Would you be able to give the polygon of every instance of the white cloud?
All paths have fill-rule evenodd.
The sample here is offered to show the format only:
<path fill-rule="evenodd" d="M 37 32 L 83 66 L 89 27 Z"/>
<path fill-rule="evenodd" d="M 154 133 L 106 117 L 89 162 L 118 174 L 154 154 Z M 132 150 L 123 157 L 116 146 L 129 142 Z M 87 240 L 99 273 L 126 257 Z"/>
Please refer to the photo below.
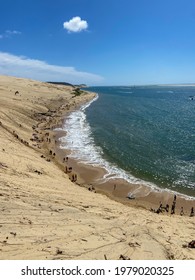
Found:
<path fill-rule="evenodd" d="M 15 30 L 6 30 L 4 33 L 0 34 L 0 39 L 7 38 L 9 38 L 14 35 L 19 35 L 23 34 L 19 31 Z"/>
<path fill-rule="evenodd" d="M 20 35 L 21 33 L 21 32 L 16 30 L 10 31 L 12 30 L 6 30 L 6 34 L 11 35 Z"/>
<path fill-rule="evenodd" d="M 68 67 L 53 65 L 51 65 L 46 62 L 40 60 L 32 59 L 23 56 L 19 56 L 13 55 L 8 53 L 0 52 L 0 75 L 8 75 L 27 78 L 43 81 L 55 81 L 68 82 L 74 84 L 79 84 L 84 83 L 89 84 L 95 84 L 103 81 L 103 77 L 98 75 L 85 72 L 78 71 L 73 67 Z"/>
<path fill-rule="evenodd" d="M 88 24 L 87 21 L 83 20 L 78 16 L 76 17 L 74 17 L 68 21 L 63 23 L 63 27 L 69 31 L 67 32 L 80 32 L 87 29 L 88 28 Z"/>

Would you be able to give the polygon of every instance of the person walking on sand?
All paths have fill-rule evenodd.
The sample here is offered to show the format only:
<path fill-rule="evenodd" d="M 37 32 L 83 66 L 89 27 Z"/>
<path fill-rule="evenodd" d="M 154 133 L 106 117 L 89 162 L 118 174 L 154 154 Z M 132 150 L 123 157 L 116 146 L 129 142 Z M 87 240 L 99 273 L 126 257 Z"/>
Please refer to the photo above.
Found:
<path fill-rule="evenodd" d="M 192 206 L 190 216 L 191 217 L 195 216 L 194 215 L 194 208 Z"/>
<path fill-rule="evenodd" d="M 171 214 L 175 214 L 175 203 L 173 202 L 171 209 Z"/>
<path fill-rule="evenodd" d="M 181 208 L 180 215 L 183 216 L 184 215 L 184 211 L 182 206 Z"/>

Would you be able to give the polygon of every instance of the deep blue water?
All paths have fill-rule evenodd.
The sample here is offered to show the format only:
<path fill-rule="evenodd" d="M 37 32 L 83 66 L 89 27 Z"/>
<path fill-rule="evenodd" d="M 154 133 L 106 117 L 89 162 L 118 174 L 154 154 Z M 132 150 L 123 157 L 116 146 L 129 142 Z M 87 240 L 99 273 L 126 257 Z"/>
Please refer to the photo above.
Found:
<path fill-rule="evenodd" d="M 129 181 L 138 179 L 143 180 L 156 185 L 161 188 L 167 188 L 172 189 L 195 196 L 195 87 L 146 86 L 144 87 L 126 87 L 93 87 L 86 89 L 98 93 L 99 98 L 90 105 L 71 116 L 68 124 L 72 135 L 74 129 L 75 137 L 71 136 L 68 141 L 77 151 L 77 155 L 85 161 L 87 160 L 93 164 L 97 163 L 106 167 L 113 174 L 121 173 L 115 176 L 128 177 Z"/>

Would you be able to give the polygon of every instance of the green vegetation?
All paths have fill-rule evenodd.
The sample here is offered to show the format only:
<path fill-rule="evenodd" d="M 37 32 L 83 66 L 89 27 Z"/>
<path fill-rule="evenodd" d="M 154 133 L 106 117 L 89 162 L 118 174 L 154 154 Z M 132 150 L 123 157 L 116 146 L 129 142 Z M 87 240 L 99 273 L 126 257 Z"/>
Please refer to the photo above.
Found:
<path fill-rule="evenodd" d="M 79 96 L 85 92 L 79 89 L 81 88 L 77 88 L 73 90 L 72 94 L 74 94 L 74 96 Z"/>

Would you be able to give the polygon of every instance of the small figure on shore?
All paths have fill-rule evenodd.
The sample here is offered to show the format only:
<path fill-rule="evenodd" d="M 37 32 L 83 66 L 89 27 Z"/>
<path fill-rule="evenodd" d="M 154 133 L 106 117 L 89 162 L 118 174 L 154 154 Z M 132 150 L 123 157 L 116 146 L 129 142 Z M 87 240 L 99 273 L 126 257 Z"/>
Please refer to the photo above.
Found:
<path fill-rule="evenodd" d="M 156 211 L 157 214 L 162 213 L 162 202 L 160 200 L 160 204 L 159 207 Z"/>
<path fill-rule="evenodd" d="M 77 174 L 73 174 L 72 176 L 72 180 L 70 181 L 75 182 L 77 181 Z"/>
<path fill-rule="evenodd" d="M 156 211 L 157 214 L 160 214 L 158 213 L 162 212 L 160 208 L 159 207 Z"/>
<path fill-rule="evenodd" d="M 194 215 L 194 208 L 192 206 L 190 216 L 191 217 L 195 216 Z"/>
<path fill-rule="evenodd" d="M 171 214 L 175 214 L 175 205 L 174 200 L 171 208 Z"/>
<path fill-rule="evenodd" d="M 66 175 L 68 173 L 68 169 L 66 165 L 65 170 Z"/>
<path fill-rule="evenodd" d="M 184 215 L 184 211 L 182 206 L 181 208 L 180 215 L 183 216 Z"/>
<path fill-rule="evenodd" d="M 176 199 L 177 197 L 175 193 L 174 198 L 175 203 L 176 201 Z"/>
<path fill-rule="evenodd" d="M 72 167 L 69 167 L 68 170 L 70 172 L 72 172 Z"/>
<path fill-rule="evenodd" d="M 97 193 L 96 192 L 96 191 L 93 185 L 89 185 L 91 186 L 88 188 L 89 191 Z"/>
<path fill-rule="evenodd" d="M 166 212 L 169 212 L 169 204 L 166 204 L 165 208 Z"/>
<path fill-rule="evenodd" d="M 68 157 L 64 157 L 63 159 L 63 163 L 68 162 Z"/>
<path fill-rule="evenodd" d="M 114 184 L 114 188 L 112 189 L 116 190 L 116 184 Z"/>

